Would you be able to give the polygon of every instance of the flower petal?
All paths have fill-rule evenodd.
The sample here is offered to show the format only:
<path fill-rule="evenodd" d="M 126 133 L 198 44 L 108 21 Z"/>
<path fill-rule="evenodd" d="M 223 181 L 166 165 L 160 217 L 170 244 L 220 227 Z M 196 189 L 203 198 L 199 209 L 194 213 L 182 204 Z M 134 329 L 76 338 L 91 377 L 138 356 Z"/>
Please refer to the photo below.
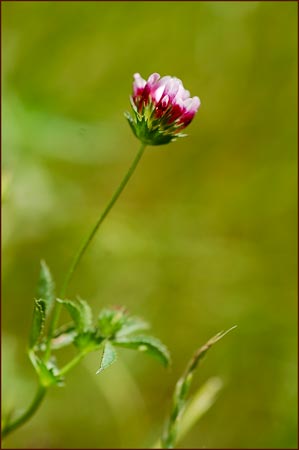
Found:
<path fill-rule="evenodd" d="M 136 73 L 132 76 L 134 77 L 133 88 L 133 95 L 135 96 L 140 95 L 146 84 L 146 81 L 141 77 L 139 73 Z"/>

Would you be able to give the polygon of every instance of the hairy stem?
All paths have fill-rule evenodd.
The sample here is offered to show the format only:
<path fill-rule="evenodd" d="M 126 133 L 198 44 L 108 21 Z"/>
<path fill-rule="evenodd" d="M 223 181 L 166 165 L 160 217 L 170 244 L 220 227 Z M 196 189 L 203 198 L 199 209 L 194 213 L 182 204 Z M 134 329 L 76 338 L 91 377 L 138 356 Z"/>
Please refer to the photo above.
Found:
<path fill-rule="evenodd" d="M 13 431 L 18 428 L 30 419 L 33 415 L 40 405 L 46 393 L 46 388 L 40 385 L 34 398 L 30 406 L 29 407 L 23 414 L 13 421 L 8 423 L 3 429 L 2 432 L 2 438 L 3 438 Z"/>

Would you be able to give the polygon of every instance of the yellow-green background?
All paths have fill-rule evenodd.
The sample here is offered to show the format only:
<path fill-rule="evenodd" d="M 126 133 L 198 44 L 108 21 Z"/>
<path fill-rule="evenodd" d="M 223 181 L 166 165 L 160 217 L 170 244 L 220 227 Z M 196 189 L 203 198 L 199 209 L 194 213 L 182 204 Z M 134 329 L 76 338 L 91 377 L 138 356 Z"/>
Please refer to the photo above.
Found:
<path fill-rule="evenodd" d="M 179 445 L 189 448 L 295 448 L 297 439 L 296 238 L 297 3 L 289 2 L 80 2 L 2 2 L 2 164 L 6 186 L 2 230 L 2 340 L 3 407 L 26 407 L 34 394 L 36 379 L 25 352 L 40 258 L 46 258 L 59 288 L 71 257 L 126 171 L 139 145 L 122 114 L 128 107 L 133 73 L 139 72 L 145 77 L 154 72 L 178 76 L 192 95 L 198 95 L 203 103 L 188 131 L 188 137 L 170 145 L 148 149 L 133 178 L 85 256 L 69 290 L 69 296 L 79 294 L 90 302 L 95 312 L 106 305 L 119 304 L 152 322 L 152 333 L 168 345 L 174 361 L 170 372 L 148 357 L 129 350 L 119 350 L 119 361 L 100 376 L 95 375 L 101 354 L 92 354 L 68 376 L 66 388 L 53 388 L 35 417 L 5 442 L 7 448 L 111 448 L 150 447 L 158 437 L 169 406 L 174 384 L 195 348 L 217 332 L 236 324 L 239 328 L 214 347 L 197 374 L 193 389 L 212 376 L 220 376 L 225 385 L 215 405 Z M 63 350 L 59 362 L 74 354 Z"/>

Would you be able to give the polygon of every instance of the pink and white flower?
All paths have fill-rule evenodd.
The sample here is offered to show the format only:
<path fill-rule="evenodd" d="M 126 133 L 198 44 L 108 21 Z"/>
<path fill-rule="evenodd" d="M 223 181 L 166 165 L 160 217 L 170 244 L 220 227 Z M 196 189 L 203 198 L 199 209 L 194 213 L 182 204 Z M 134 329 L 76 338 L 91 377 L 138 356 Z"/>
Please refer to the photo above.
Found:
<path fill-rule="evenodd" d="M 167 143 L 178 137 L 185 136 L 180 133 L 193 119 L 200 105 L 200 101 L 197 96 L 190 98 L 190 92 L 184 88 L 181 80 L 175 77 L 165 76 L 161 78 L 158 73 L 152 73 L 146 82 L 138 73 L 134 74 L 133 90 L 133 94 L 130 98 L 134 115 L 133 119 L 127 112 L 126 116 L 134 133 L 142 142 L 152 145 L 159 145 Z"/>

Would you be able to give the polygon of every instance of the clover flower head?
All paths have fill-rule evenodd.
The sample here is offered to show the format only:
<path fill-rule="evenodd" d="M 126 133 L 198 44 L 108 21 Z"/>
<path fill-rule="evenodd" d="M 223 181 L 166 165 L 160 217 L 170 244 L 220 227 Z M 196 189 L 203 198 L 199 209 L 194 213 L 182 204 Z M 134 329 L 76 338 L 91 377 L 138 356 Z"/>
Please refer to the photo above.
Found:
<path fill-rule="evenodd" d="M 196 113 L 200 105 L 200 101 L 197 96 L 190 98 L 190 92 L 184 88 L 181 80 L 175 77 L 165 76 L 161 78 L 157 72 L 150 75 L 147 81 L 142 78 L 139 73 L 134 74 L 133 93 L 130 99 L 133 112 L 133 117 L 128 113 L 125 114 L 134 133 L 144 144 L 153 145 L 159 145 L 166 144 L 174 140 L 178 137 L 182 137 L 187 135 L 180 133 L 192 120 Z"/>

